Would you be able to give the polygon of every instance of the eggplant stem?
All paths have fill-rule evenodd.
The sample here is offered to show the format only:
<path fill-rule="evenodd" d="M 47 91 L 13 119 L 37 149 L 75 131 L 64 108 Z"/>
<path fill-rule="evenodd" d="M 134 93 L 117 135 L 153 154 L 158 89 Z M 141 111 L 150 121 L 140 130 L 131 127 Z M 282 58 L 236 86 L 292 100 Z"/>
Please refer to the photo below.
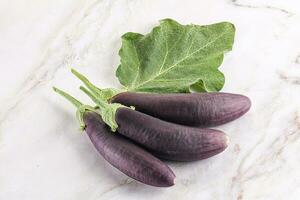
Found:
<path fill-rule="evenodd" d="M 71 68 L 71 72 L 80 80 L 84 83 L 84 84 L 94 95 L 98 96 L 100 95 L 102 90 L 93 84 L 82 74 L 75 70 L 76 69 Z"/>
<path fill-rule="evenodd" d="M 62 96 L 74 105 L 77 109 L 76 115 L 77 119 L 78 120 L 80 125 L 80 129 L 83 130 L 85 129 L 85 124 L 83 120 L 84 113 L 87 111 L 91 111 L 95 112 L 99 114 L 97 110 L 94 108 L 88 105 L 85 105 L 78 100 L 74 98 L 74 97 L 63 91 L 55 87 L 53 87 L 53 90 L 57 93 Z"/>
<path fill-rule="evenodd" d="M 87 89 L 83 86 L 80 86 L 80 90 L 82 90 L 85 94 L 91 98 L 93 102 L 97 104 L 100 108 L 101 111 L 101 108 L 108 106 L 109 104 L 99 98 L 93 93 Z"/>
<path fill-rule="evenodd" d="M 74 98 L 74 97 L 63 91 L 55 87 L 53 87 L 53 90 L 57 93 L 64 97 L 65 98 L 77 108 L 79 109 L 83 104 L 78 100 Z"/>

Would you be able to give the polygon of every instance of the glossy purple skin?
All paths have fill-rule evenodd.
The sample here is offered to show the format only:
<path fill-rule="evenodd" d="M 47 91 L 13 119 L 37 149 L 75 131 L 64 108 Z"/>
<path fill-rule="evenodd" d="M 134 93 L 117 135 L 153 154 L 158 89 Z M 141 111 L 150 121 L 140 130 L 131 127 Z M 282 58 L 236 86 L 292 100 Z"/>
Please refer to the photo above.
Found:
<path fill-rule="evenodd" d="M 204 159 L 210 157 L 219 153 L 226 149 L 228 141 L 227 136 L 221 131 L 210 129 L 203 129 L 195 127 L 190 127 L 167 122 L 143 113 L 127 108 L 119 108 L 116 113 L 116 121 L 118 125 L 118 132 L 128 138 L 129 138 L 147 149 L 158 157 L 175 161 L 192 161 Z"/>
<path fill-rule="evenodd" d="M 93 112 L 87 112 L 84 116 L 84 121 L 86 125 L 86 131 L 92 142 L 99 153 L 103 156 L 105 160 L 125 174 L 134 179 L 146 184 L 159 187 L 168 187 L 174 185 L 175 176 L 171 169 L 165 164 L 145 150 L 130 141 L 119 134 L 111 132 L 109 128 L 103 122 L 99 115 Z"/>
<path fill-rule="evenodd" d="M 223 124 L 234 120 L 245 114 L 250 109 L 251 103 L 250 99 L 244 95 L 225 93 L 202 93 L 180 94 L 156 94 L 138 93 L 124 92 L 112 97 L 111 102 L 120 103 L 127 106 L 134 106 L 136 110 L 167 121 L 190 126 L 214 126 Z"/>

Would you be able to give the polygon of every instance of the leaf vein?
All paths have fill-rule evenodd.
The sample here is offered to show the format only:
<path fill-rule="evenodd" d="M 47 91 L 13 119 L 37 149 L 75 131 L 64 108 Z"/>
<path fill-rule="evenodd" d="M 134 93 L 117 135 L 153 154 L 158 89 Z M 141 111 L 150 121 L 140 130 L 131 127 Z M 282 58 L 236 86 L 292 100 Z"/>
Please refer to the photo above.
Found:
<path fill-rule="evenodd" d="M 226 32 L 224 32 L 214 39 L 210 41 L 206 44 L 200 48 L 196 50 L 190 54 L 189 54 L 183 58 L 181 59 L 173 65 L 170 67 L 162 71 L 151 78 L 141 83 L 136 86 L 134 87 L 136 88 L 130 88 L 133 89 L 139 88 L 147 83 L 152 81 L 159 76 L 160 76 L 165 73 L 169 72 L 171 70 L 179 64 L 185 60 L 191 57 L 192 56 L 205 48 L 216 41 L 222 37 L 226 34 L 228 33 Z"/>

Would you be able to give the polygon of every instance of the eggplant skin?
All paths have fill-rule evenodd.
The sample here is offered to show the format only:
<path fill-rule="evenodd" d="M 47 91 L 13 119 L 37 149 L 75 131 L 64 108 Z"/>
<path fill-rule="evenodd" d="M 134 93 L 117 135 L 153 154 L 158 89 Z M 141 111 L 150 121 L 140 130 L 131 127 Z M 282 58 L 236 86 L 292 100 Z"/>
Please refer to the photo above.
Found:
<path fill-rule="evenodd" d="M 200 93 L 178 94 L 156 94 L 142 93 L 124 92 L 113 97 L 110 101 L 114 103 L 120 103 L 127 106 L 134 106 L 136 110 L 167 121 L 190 126 L 214 126 L 223 124 L 235 120 L 247 112 L 251 106 L 251 102 L 249 98 L 245 96 L 236 94 L 216 92 L 218 93 Z"/>
<path fill-rule="evenodd" d="M 111 132 L 108 126 L 106 126 L 99 115 L 93 112 L 86 112 L 83 119 L 86 125 L 86 132 L 97 150 L 104 158 L 107 161 L 116 168 L 125 174 L 134 179 L 146 184 L 159 187 L 168 187 L 174 185 L 175 176 L 171 169 L 168 166 L 148 152 L 143 149 L 122 136 L 120 134 Z"/>
<path fill-rule="evenodd" d="M 215 155 L 225 150 L 228 144 L 228 138 L 222 131 L 211 129 L 201 129 L 203 128 L 185 126 L 164 121 L 146 114 L 127 108 L 119 108 L 116 113 L 116 121 L 118 125 L 117 129 L 119 133 L 132 140 L 144 147 L 159 158 L 176 161 L 194 161 L 204 159 Z"/>

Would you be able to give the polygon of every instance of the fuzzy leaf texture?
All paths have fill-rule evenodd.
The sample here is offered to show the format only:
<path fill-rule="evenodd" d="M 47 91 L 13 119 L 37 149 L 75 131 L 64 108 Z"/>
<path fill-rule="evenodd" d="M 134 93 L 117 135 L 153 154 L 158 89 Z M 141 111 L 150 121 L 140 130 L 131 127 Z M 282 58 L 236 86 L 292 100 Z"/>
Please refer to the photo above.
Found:
<path fill-rule="evenodd" d="M 201 92 L 206 91 L 208 92 L 221 90 L 225 81 L 223 73 L 218 70 L 223 60 L 224 54 L 232 49 L 234 40 L 235 30 L 234 25 L 228 22 L 223 22 L 205 26 L 195 25 L 182 25 L 171 19 L 165 19 L 160 21 L 160 25 L 154 28 L 149 34 L 145 35 L 130 32 L 122 35 L 122 46 L 119 52 L 121 63 L 116 72 L 116 75 L 123 86 L 129 91 L 166 93 L 170 92 L 188 92 L 192 91 Z"/>

